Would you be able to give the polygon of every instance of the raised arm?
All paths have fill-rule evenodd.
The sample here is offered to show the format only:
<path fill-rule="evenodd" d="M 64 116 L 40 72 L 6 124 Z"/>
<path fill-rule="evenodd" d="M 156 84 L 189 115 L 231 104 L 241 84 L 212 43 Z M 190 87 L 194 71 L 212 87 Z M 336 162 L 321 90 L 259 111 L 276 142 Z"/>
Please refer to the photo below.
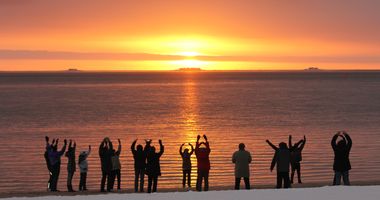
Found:
<path fill-rule="evenodd" d="M 89 145 L 89 148 L 86 156 L 88 157 L 90 155 L 91 151 L 91 145 Z"/>
<path fill-rule="evenodd" d="M 203 135 L 203 136 L 205 140 L 205 145 L 208 152 L 211 152 L 210 146 L 208 140 L 207 136 L 205 135 Z"/>
<path fill-rule="evenodd" d="M 182 158 L 183 154 L 183 151 L 182 150 L 185 143 L 184 143 L 180 146 L 179 153 L 181 156 Z"/>
<path fill-rule="evenodd" d="M 67 140 L 65 138 L 64 143 L 64 144 L 62 148 L 58 153 L 59 155 L 63 155 L 66 149 L 67 144 Z"/>
<path fill-rule="evenodd" d="M 277 150 L 279 149 L 268 140 L 265 141 L 275 150 Z"/>
<path fill-rule="evenodd" d="M 292 143 L 292 135 L 289 135 L 288 143 L 289 147 L 289 149 L 292 149 L 293 148 Z"/>
<path fill-rule="evenodd" d="M 162 143 L 162 140 L 159 140 L 160 148 L 160 150 L 158 154 L 159 154 L 160 157 L 164 152 L 164 147 Z"/>
<path fill-rule="evenodd" d="M 299 149 L 301 150 L 299 151 L 302 151 L 306 143 L 306 136 L 304 136 L 304 138 Z"/>
<path fill-rule="evenodd" d="M 119 138 L 118 140 L 118 148 L 115 154 L 118 155 L 120 155 L 121 151 L 121 142 Z"/>
<path fill-rule="evenodd" d="M 191 156 L 194 152 L 194 148 L 192 144 L 190 142 L 189 144 L 191 148 L 190 154 Z"/>
<path fill-rule="evenodd" d="M 340 132 L 337 132 L 333 137 L 331 141 L 331 145 L 334 150 L 336 150 L 337 147 L 336 142 L 336 141 L 339 136 Z"/>
<path fill-rule="evenodd" d="M 46 136 L 45 137 L 46 146 L 50 145 L 49 142 L 49 138 L 50 137 Z M 53 143 L 54 143 L 54 142 L 53 141 Z"/>
<path fill-rule="evenodd" d="M 55 146 L 57 146 L 59 142 L 59 138 L 58 137 L 55 141 Z"/>
<path fill-rule="evenodd" d="M 131 150 L 134 155 L 136 152 L 135 146 L 137 141 L 137 140 L 138 139 L 134 140 L 131 146 Z"/>
<path fill-rule="evenodd" d="M 200 144 L 199 141 L 201 136 L 199 134 L 197 137 L 196 145 L 196 149 L 199 149 Z"/>
<path fill-rule="evenodd" d="M 232 163 L 236 163 L 236 154 L 235 152 L 232 156 Z"/>
<path fill-rule="evenodd" d="M 351 149 L 352 145 L 352 140 L 350 136 L 345 132 L 343 132 L 344 135 L 347 141 L 348 149 L 349 151 Z"/>
<path fill-rule="evenodd" d="M 248 162 L 251 163 L 252 161 L 252 157 L 250 153 L 248 153 Z"/>

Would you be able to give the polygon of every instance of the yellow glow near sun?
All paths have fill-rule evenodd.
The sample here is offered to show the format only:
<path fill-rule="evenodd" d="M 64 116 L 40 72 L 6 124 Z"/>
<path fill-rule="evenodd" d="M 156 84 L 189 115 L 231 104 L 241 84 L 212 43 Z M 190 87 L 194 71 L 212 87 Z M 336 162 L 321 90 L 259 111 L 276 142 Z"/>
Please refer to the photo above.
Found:
<path fill-rule="evenodd" d="M 186 60 L 181 60 L 171 61 L 170 63 L 176 67 L 179 68 L 203 68 L 205 67 L 207 63 L 206 61 L 202 61 L 193 59 L 184 59 Z"/>
<path fill-rule="evenodd" d="M 193 52 L 187 51 L 189 52 L 181 52 L 176 55 L 179 55 L 189 57 L 193 57 L 201 55 L 201 54 L 197 52 Z"/>
<path fill-rule="evenodd" d="M 224 38 L 216 38 L 207 36 L 199 35 L 177 36 L 179 35 L 168 35 L 170 36 L 148 37 L 150 36 L 125 39 L 120 39 L 118 43 L 116 43 L 120 48 L 129 51 L 149 53 L 155 54 L 176 55 L 180 55 L 188 57 L 192 57 L 202 55 L 206 55 L 210 56 L 215 55 L 229 55 L 240 52 L 244 50 L 251 49 L 247 46 L 247 42 L 236 41 L 232 39 Z"/>

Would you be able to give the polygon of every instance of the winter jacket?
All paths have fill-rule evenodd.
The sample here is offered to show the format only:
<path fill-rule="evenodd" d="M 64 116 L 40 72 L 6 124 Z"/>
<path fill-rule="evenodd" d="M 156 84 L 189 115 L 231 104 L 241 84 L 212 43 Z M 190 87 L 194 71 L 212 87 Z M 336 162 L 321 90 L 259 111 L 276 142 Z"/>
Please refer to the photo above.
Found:
<path fill-rule="evenodd" d="M 120 157 L 121 149 L 121 144 L 120 146 L 119 144 L 118 149 L 114 154 L 111 159 L 112 161 L 112 170 L 119 170 L 121 169 L 121 165 L 119 157 Z"/>
<path fill-rule="evenodd" d="M 234 153 L 232 157 L 232 162 L 235 163 L 235 176 L 236 178 L 240 178 L 242 177 L 246 178 L 250 176 L 249 164 L 251 163 L 252 159 L 250 152 L 243 150 L 239 150 Z"/>
<path fill-rule="evenodd" d="M 102 171 L 107 172 L 111 172 L 112 170 L 112 163 L 113 147 L 111 142 L 109 143 L 109 147 L 105 147 L 104 144 L 104 142 L 102 142 L 99 148 L 99 156 L 101 160 L 101 167 Z"/>
<path fill-rule="evenodd" d="M 331 144 L 334 151 L 334 159 L 333 170 L 342 172 L 347 171 L 351 169 L 351 165 L 350 163 L 349 156 L 352 145 L 352 141 L 350 137 L 346 137 L 347 141 L 346 140 L 346 145 L 342 148 L 340 148 L 336 145 L 337 135 L 335 135 L 332 140 Z"/>
<path fill-rule="evenodd" d="M 276 164 L 277 170 L 277 172 L 289 172 L 290 158 L 290 150 L 287 148 L 277 148 L 274 156 L 272 160 L 271 168 L 273 168 Z"/>
<path fill-rule="evenodd" d="M 180 154 L 182 158 L 182 169 L 185 170 L 190 170 L 192 169 L 191 156 L 192 155 L 194 151 L 193 146 L 191 146 L 191 151 L 187 153 L 183 152 L 182 151 L 182 145 L 179 151 Z"/>
<path fill-rule="evenodd" d="M 48 170 L 51 172 L 52 171 L 51 166 L 49 159 L 48 153 L 48 149 L 46 147 L 46 150 L 44 154 L 44 156 Z"/>
<path fill-rule="evenodd" d="M 87 159 L 91 152 L 91 150 L 87 151 L 84 151 L 80 153 L 78 161 L 78 165 L 80 170 L 80 173 L 87 173 L 88 171 L 88 163 Z"/>
<path fill-rule="evenodd" d="M 207 148 L 200 148 L 200 144 L 198 141 L 196 144 L 195 152 L 197 160 L 197 165 L 198 171 L 209 171 L 210 169 L 210 164 L 209 155 L 211 151 L 210 147 L 208 142 L 205 143 L 206 147 Z"/>
<path fill-rule="evenodd" d="M 131 144 L 131 149 L 134 159 L 134 168 L 137 169 L 145 169 L 146 165 L 147 149 L 146 147 L 144 150 L 139 151 L 135 150 L 135 146 L 136 142 L 135 142 Z"/>
<path fill-rule="evenodd" d="M 146 173 L 147 175 L 152 176 L 159 176 L 161 175 L 160 164 L 160 158 L 164 152 L 164 146 L 162 145 L 160 145 L 160 150 L 158 153 L 152 152 L 148 152 L 151 150 L 148 150 L 147 158 Z"/>
<path fill-rule="evenodd" d="M 75 154 L 75 147 L 69 147 L 69 148 L 65 155 L 68 159 L 67 168 L 68 172 L 74 172 L 76 171 Z"/>
<path fill-rule="evenodd" d="M 293 164 L 300 163 L 302 160 L 302 151 L 305 145 L 306 142 L 306 138 L 300 145 L 298 148 L 297 145 L 293 146 L 291 144 L 291 140 L 289 143 L 291 155 L 290 160 L 292 165 Z"/>
<path fill-rule="evenodd" d="M 51 168 L 52 167 L 56 165 L 60 165 L 61 163 L 61 157 L 64 153 L 66 149 L 66 144 L 65 144 L 60 151 L 54 151 L 52 147 L 49 144 L 47 147 L 48 155 L 48 159 L 50 163 Z"/>

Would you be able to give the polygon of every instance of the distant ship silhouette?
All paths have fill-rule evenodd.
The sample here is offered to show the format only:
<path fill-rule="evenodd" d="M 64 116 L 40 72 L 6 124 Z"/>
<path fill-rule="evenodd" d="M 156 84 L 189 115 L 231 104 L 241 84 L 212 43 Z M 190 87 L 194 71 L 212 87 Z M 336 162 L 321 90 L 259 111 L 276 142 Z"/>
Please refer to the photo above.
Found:
<path fill-rule="evenodd" d="M 200 68 L 179 68 L 178 71 L 187 72 L 198 72 L 203 70 Z"/>
<path fill-rule="evenodd" d="M 70 68 L 65 71 L 67 72 L 79 72 L 81 71 L 75 68 Z"/>
<path fill-rule="evenodd" d="M 322 70 L 316 67 L 308 67 L 310 68 L 306 68 L 305 71 L 319 71 Z"/>

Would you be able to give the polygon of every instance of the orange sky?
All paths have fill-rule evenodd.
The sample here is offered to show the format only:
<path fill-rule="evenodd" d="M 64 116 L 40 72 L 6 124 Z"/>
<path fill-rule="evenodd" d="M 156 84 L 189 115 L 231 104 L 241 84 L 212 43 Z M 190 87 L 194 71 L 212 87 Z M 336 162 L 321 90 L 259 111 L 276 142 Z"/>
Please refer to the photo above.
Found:
<path fill-rule="evenodd" d="M 282 0 L 194 0 L 190 1 L 170 0 L 136 0 L 132 1 L 120 0 L 109 1 L 97 0 L 32 0 L 0 0 L 0 70 L 60 70 L 72 67 L 89 70 L 164 70 L 182 67 L 199 67 L 207 69 L 255 70 L 286 69 L 302 69 L 309 66 L 318 66 L 324 69 L 380 69 L 380 11 L 380 0 L 307 0 Z"/>

